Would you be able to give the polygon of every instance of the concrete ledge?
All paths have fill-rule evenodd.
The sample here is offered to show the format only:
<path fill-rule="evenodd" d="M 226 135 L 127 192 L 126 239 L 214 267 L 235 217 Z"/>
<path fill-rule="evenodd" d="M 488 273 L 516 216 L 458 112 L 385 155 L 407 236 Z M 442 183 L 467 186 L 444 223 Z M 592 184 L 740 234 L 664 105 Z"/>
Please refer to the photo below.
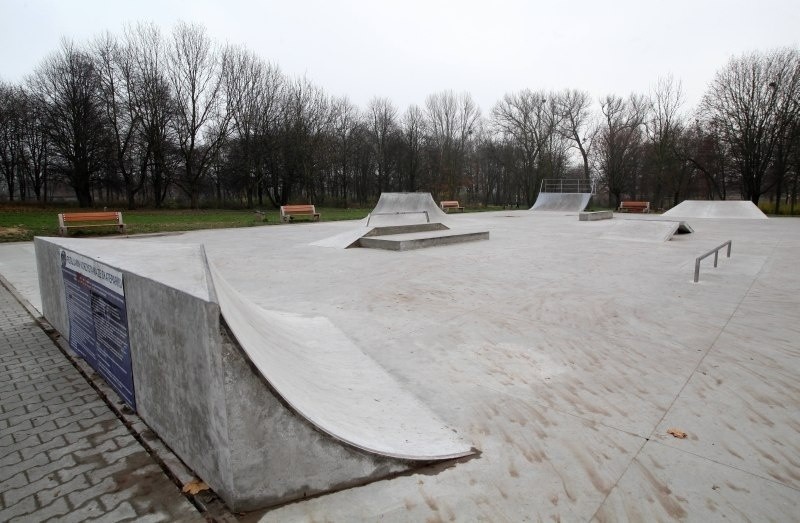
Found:
<path fill-rule="evenodd" d="M 465 242 L 489 239 L 489 231 L 465 231 L 461 232 L 449 230 L 420 233 L 400 234 L 372 237 L 362 237 L 359 241 L 359 247 L 399 251 L 403 251 Z"/>
<path fill-rule="evenodd" d="M 608 219 L 613 219 L 613 211 L 594 211 L 592 212 L 579 212 L 579 221 L 592 221 Z"/>

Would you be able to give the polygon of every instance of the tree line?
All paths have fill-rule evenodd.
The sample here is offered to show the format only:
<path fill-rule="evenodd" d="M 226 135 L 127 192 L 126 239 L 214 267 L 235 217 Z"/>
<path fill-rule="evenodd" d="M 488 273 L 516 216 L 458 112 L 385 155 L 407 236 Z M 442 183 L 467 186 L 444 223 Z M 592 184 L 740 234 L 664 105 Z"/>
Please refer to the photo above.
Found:
<path fill-rule="evenodd" d="M 277 66 L 242 46 L 217 44 L 199 24 L 178 23 L 168 35 L 151 23 L 127 26 L 120 36 L 107 32 L 80 46 L 67 39 L 19 85 L 0 82 L 0 193 L 7 200 L 47 202 L 66 187 L 82 207 L 102 204 L 161 207 L 176 200 L 188 206 L 277 206 L 292 202 L 311 202 L 321 205 L 369 205 L 384 191 L 430 191 L 435 198 L 458 199 L 475 205 L 533 205 L 543 179 L 578 179 L 593 183 L 613 206 L 623 199 L 643 199 L 665 208 L 688 198 L 769 200 L 795 209 L 800 168 L 800 52 L 795 47 L 736 56 L 717 72 L 697 109 L 686 111 L 681 83 L 670 76 L 660 78 L 647 94 L 609 95 L 595 101 L 586 91 L 570 89 L 555 92 L 529 89 L 507 93 L 484 115 L 469 93 L 439 92 L 402 111 L 388 98 L 375 97 L 362 109 L 345 97 L 331 96 L 307 78 L 286 76 Z"/>

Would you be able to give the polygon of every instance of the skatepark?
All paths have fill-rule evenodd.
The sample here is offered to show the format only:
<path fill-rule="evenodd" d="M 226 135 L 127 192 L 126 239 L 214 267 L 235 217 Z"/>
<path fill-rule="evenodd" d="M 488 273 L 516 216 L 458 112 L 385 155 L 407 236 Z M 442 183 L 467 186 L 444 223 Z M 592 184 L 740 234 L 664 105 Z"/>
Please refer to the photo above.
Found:
<path fill-rule="evenodd" d="M 35 244 L 0 244 L 0 274 L 66 338 L 70 329 L 60 253 L 70 252 L 119 272 L 124 282 L 137 410 L 145 422 L 236 511 L 257 509 L 244 519 L 269 521 L 306 520 L 644 520 L 793 519 L 800 509 L 799 343 L 800 277 L 794 267 L 800 252 L 800 219 L 765 217 L 747 206 L 713 205 L 743 202 L 685 202 L 664 215 L 618 215 L 609 220 L 579 221 L 577 208 L 518 210 L 440 216 L 431 208 L 403 211 L 391 206 L 360 222 L 329 222 L 106 239 L 38 238 Z M 353 245 L 380 227 L 418 226 L 425 222 L 447 227 L 403 234 L 463 235 L 464 242 L 436 241 L 398 249 Z M 731 239 L 732 257 L 702 261 L 699 283 L 692 282 L 697 257 Z M 681 221 L 693 232 L 676 235 Z"/>

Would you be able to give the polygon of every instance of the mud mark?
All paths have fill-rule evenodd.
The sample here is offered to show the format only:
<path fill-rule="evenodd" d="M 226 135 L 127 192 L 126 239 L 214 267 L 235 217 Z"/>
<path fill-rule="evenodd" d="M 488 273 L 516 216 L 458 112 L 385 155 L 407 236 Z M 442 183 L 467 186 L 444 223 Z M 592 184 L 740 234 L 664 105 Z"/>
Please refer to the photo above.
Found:
<path fill-rule="evenodd" d="M 671 497 L 672 493 L 671 489 L 657 478 L 642 464 L 638 460 L 634 460 L 641 472 L 654 489 L 659 503 L 671 518 L 680 519 L 687 517 L 687 511 L 679 504 L 677 500 Z"/>

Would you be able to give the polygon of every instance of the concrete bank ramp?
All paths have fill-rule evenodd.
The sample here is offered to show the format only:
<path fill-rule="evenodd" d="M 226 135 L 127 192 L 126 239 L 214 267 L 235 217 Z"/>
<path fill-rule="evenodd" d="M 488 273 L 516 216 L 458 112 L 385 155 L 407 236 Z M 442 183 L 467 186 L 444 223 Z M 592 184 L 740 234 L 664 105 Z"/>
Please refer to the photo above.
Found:
<path fill-rule="evenodd" d="M 605 230 L 599 237 L 603 239 L 648 242 L 655 242 L 659 243 L 671 240 L 676 233 L 687 233 L 692 232 L 691 228 L 683 222 L 677 221 L 643 220 L 633 219 L 629 220 L 614 218 L 616 219 L 601 222 Z"/>
<path fill-rule="evenodd" d="M 250 302 L 228 284 L 212 264 L 208 264 L 222 315 L 236 339 L 260 372 L 280 396 L 297 412 L 320 430 L 352 446 L 377 455 L 407 460 L 428 461 L 456 458 L 471 454 L 471 448 L 437 417 L 433 412 L 400 386 L 394 378 L 362 351 L 325 317 L 307 317 L 288 313 L 265 310 Z"/>
<path fill-rule="evenodd" d="M 579 212 L 585 209 L 592 195 L 589 193 L 556 193 L 540 192 L 535 203 L 530 210 L 535 211 Z"/>
<path fill-rule="evenodd" d="M 718 201 L 686 200 L 661 215 L 665 217 L 700 218 L 735 219 L 768 219 L 766 215 L 751 201 Z"/>
<path fill-rule="evenodd" d="M 651 242 L 660 243 L 668 241 L 677 234 L 690 234 L 695 231 L 689 224 L 683 221 L 673 220 L 629 219 L 614 218 L 613 220 L 605 220 L 585 223 L 587 227 L 593 227 L 597 232 L 597 237 L 607 240 L 619 240 L 641 242 Z"/>

